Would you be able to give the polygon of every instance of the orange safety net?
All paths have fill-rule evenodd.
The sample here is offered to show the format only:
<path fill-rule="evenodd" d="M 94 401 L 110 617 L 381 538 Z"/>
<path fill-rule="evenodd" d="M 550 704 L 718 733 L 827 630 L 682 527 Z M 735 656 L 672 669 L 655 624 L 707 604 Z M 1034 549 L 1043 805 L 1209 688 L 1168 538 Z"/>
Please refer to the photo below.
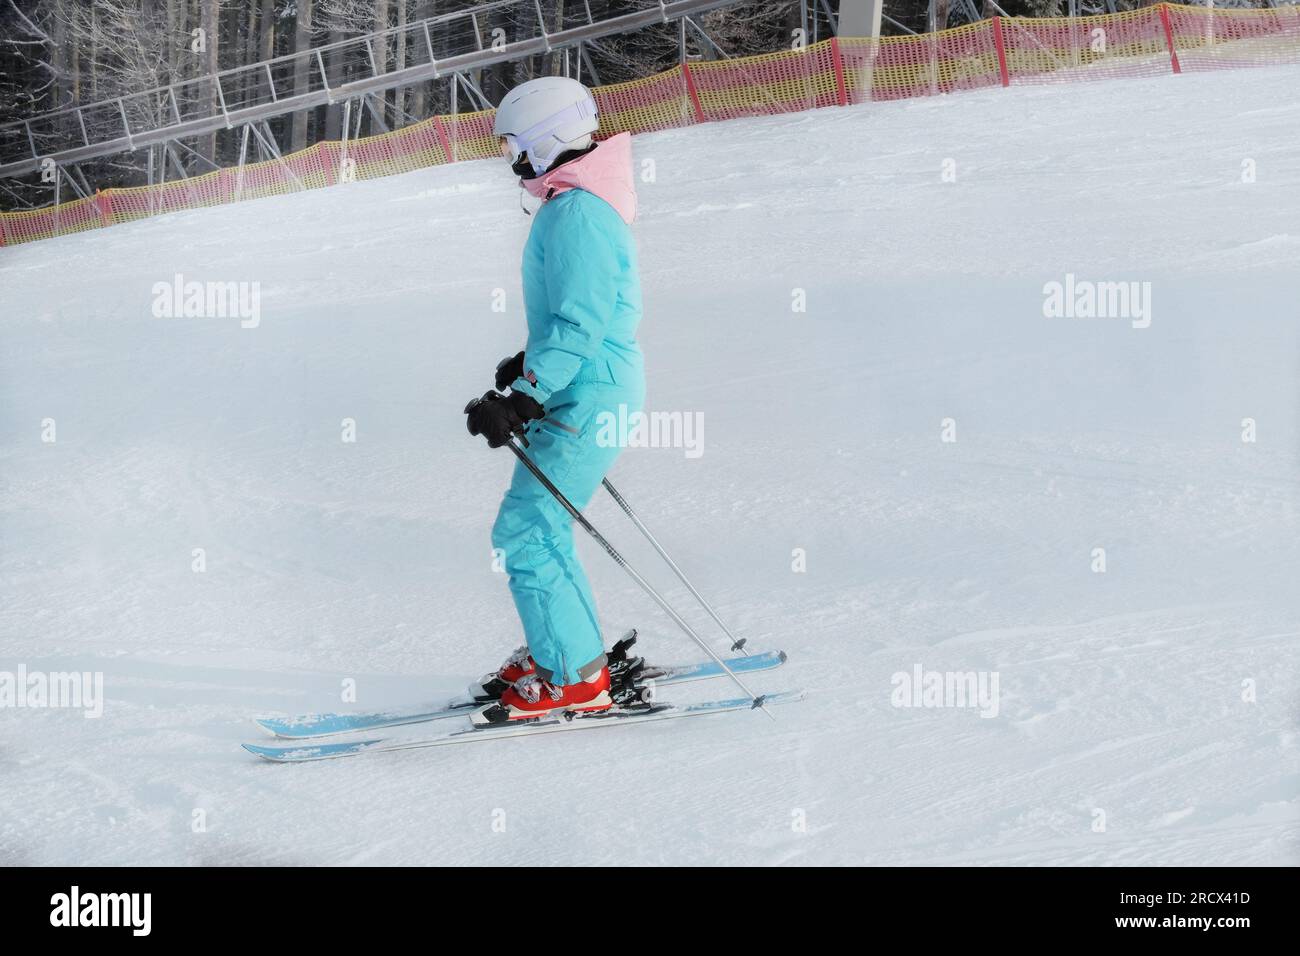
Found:
<path fill-rule="evenodd" d="M 838 41 L 842 54 L 849 101 L 855 103 L 878 100 L 890 100 L 981 88 L 1000 84 L 999 63 L 992 20 L 919 36 L 886 37 L 875 40 L 867 38 L 846 38 Z"/>
<path fill-rule="evenodd" d="M 1080 17 L 1073 20 L 1013 18 L 1001 20 L 1011 85 L 1076 82 L 1086 80 L 1168 74 L 1172 68 L 1159 6 L 1115 14 Z"/>
<path fill-rule="evenodd" d="M 1174 47 L 1182 72 L 1253 66 L 1293 64 L 1297 62 L 1297 47 L 1300 42 L 1300 9 L 1293 5 L 1260 10 L 1224 9 L 1167 5 Z"/>
<path fill-rule="evenodd" d="M 1077 18 L 1036 19 L 999 17 L 927 35 L 832 39 L 801 48 L 747 57 L 689 63 L 649 77 L 594 89 L 603 138 L 621 132 L 642 133 L 746 116 L 772 115 L 831 106 L 940 94 L 996 86 L 1067 82 L 1203 70 L 1300 63 L 1300 14 L 1295 6 L 1256 10 L 1207 8 L 1161 3 L 1135 11 Z M 433 117 L 392 132 L 345 142 L 323 142 L 285 157 L 157 185 L 105 190 L 94 196 L 36 210 L 0 213 L 0 246 L 64 235 L 161 214 L 393 175 L 450 162 L 496 157 L 499 149 L 491 132 L 493 111 Z"/>

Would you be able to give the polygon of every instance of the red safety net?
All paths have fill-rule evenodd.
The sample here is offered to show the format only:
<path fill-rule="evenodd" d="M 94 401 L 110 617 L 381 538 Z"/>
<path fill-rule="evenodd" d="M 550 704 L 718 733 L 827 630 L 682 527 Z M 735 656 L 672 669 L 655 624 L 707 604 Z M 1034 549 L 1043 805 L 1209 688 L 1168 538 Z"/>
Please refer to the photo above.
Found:
<path fill-rule="evenodd" d="M 1300 63 L 1300 14 L 1295 6 L 1255 10 L 1206 8 L 1161 3 L 1128 12 L 1077 18 L 1035 19 L 1002 17 L 922 36 L 831 39 L 811 46 L 748 57 L 690 62 L 657 75 L 593 90 L 600 117 L 600 138 L 626 131 L 642 133 L 741 117 L 779 114 L 824 107 L 934 95 L 998 86 L 1077 82 L 1204 70 Z M 281 158 L 146 187 L 114 189 L 45 209 L 0 213 L 0 245 L 31 241 L 166 213 L 392 175 L 444 163 L 498 156 L 498 145 L 491 132 L 493 111 L 434 117 L 391 132 L 350 141 L 324 142 Z"/>

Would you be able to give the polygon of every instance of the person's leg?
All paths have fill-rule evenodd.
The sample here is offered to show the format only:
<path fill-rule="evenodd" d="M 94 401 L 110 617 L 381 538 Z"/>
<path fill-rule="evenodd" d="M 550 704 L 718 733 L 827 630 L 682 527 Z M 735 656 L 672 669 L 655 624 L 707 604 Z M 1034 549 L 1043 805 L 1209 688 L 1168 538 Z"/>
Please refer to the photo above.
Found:
<path fill-rule="evenodd" d="M 527 644 L 543 678 L 555 683 L 571 684 L 596 674 L 605 664 L 604 649 L 593 594 L 574 547 L 572 519 L 560 504 L 519 461 L 493 529 L 493 546 L 502 549 L 513 597 L 524 628 Z M 547 419 L 529 429 L 527 454 L 579 510 L 585 508 L 621 449 L 598 444 L 595 425 L 598 403 L 588 396 L 548 407 Z"/>

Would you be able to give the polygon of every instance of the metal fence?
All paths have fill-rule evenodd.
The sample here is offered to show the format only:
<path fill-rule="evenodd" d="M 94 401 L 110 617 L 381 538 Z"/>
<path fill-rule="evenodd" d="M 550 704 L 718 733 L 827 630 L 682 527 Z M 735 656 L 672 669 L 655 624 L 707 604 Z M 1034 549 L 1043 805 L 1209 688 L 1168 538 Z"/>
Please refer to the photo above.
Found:
<path fill-rule="evenodd" d="M 92 104 L 79 105 L 0 125 L 0 179 L 36 171 L 46 159 L 63 165 L 223 129 L 528 56 L 574 46 L 590 40 L 727 6 L 737 0 L 658 0 L 631 12 L 597 19 L 587 2 L 567 5 L 560 20 L 545 21 L 539 0 L 493 0 L 473 7 L 338 42 Z"/>
<path fill-rule="evenodd" d="M 1257 10 L 1205 8 L 1161 3 L 1141 10 L 1076 18 L 1032 19 L 999 17 L 931 34 L 895 37 L 830 39 L 802 48 L 742 58 L 689 62 L 654 76 L 595 89 L 602 138 L 620 132 L 646 132 L 721 120 L 996 87 L 1148 76 L 1251 66 L 1300 64 L 1300 13 L 1294 5 Z M 296 153 L 159 185 L 105 190 L 93 196 L 37 210 L 0 213 L 0 245 L 26 242 L 130 221 L 166 212 L 209 206 L 387 176 L 438 164 L 497 156 L 499 150 L 491 135 L 492 111 L 434 117 L 385 134 L 342 142 L 322 142 Z"/>

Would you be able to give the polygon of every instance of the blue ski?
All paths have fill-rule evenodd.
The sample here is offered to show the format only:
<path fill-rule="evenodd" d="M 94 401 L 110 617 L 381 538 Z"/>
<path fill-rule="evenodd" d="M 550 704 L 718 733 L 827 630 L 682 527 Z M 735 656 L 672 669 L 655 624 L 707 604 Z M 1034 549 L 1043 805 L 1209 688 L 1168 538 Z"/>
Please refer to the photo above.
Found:
<path fill-rule="evenodd" d="M 270 717 L 255 720 L 261 727 L 277 737 L 295 739 L 312 738 L 426 722 L 463 715 L 491 701 L 463 697 L 439 704 L 366 713 L 323 713 L 280 718 Z M 637 676 L 638 683 L 669 685 L 723 676 L 723 670 L 713 660 L 694 664 L 665 667 L 646 666 Z M 784 663 L 787 657 L 783 651 L 772 651 L 764 653 L 739 657 L 726 661 L 727 665 L 734 673 L 743 674 L 773 669 Z"/>
<path fill-rule="evenodd" d="M 365 754 L 425 748 L 498 739 L 635 724 L 646 722 L 753 709 L 755 703 L 746 697 L 708 701 L 689 705 L 679 705 L 657 702 L 642 708 L 621 708 L 584 715 L 561 716 L 449 731 L 439 735 L 413 738 L 378 738 L 358 741 L 269 745 L 242 744 L 252 754 L 273 762 L 304 762 Z M 803 690 L 762 695 L 760 699 L 764 706 L 795 702 L 805 699 Z"/>

